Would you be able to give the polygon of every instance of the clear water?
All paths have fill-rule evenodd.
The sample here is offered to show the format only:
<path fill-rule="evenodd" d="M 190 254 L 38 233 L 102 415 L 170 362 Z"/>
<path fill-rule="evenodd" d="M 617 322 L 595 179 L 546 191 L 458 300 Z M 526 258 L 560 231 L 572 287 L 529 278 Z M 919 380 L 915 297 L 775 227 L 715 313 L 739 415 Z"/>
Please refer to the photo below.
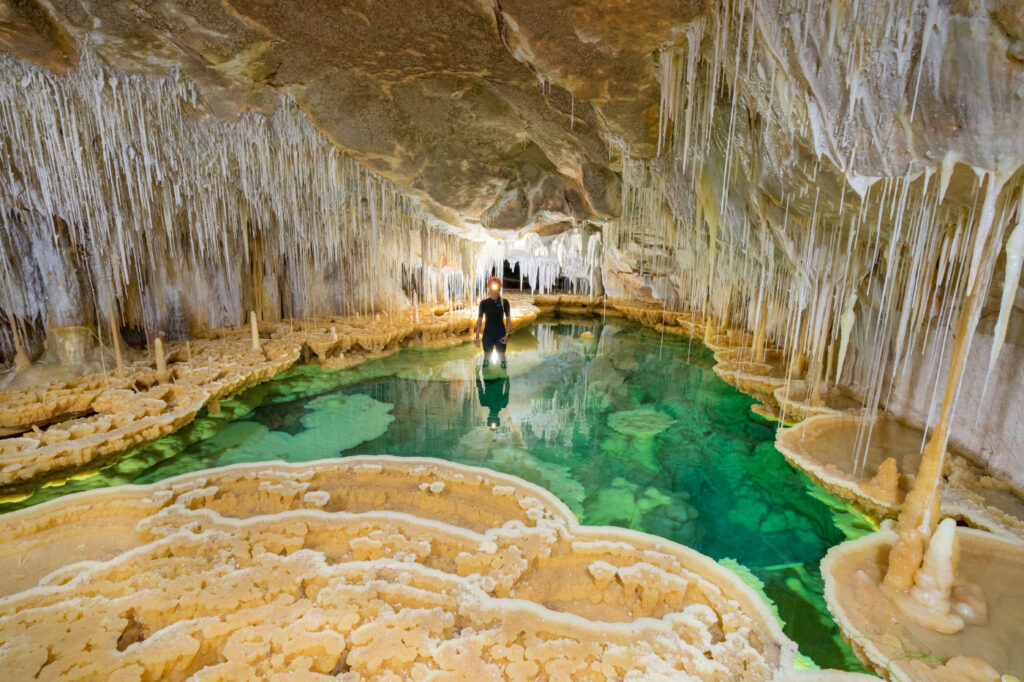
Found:
<path fill-rule="evenodd" d="M 715 376 L 711 353 L 698 343 L 626 324 L 585 320 L 541 322 L 512 335 L 507 373 L 495 365 L 482 369 L 480 353 L 469 343 L 438 350 L 409 349 L 338 372 L 303 365 L 223 403 L 220 415 L 205 414 L 181 431 L 84 473 L 35 489 L 26 500 L 0 505 L 3 512 L 83 489 L 130 482 L 149 483 L 190 471 L 240 462 L 279 459 L 299 461 L 366 453 L 437 457 L 492 468 L 522 477 L 555 492 L 584 523 L 626 526 L 688 545 L 720 561 L 763 588 L 802 654 L 821 667 L 863 670 L 842 639 L 824 604 L 818 562 L 830 546 L 872 530 L 871 522 L 794 470 L 773 447 L 773 427 L 757 421 L 748 408 L 754 402 Z M 588 330 L 594 339 L 578 338 Z"/>

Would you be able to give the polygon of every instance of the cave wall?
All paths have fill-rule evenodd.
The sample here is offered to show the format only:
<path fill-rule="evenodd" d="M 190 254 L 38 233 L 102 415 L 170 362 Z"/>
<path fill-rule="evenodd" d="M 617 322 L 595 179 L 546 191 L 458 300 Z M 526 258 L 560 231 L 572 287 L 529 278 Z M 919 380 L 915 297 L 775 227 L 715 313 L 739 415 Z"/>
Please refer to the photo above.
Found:
<path fill-rule="evenodd" d="M 971 453 L 994 470 L 1024 485 L 1021 469 L 1021 445 L 1024 441 L 1024 403 L 1021 399 L 1021 388 L 1024 384 L 1024 313 L 1024 291 L 1018 289 L 1015 307 L 1002 349 L 994 366 L 990 367 L 991 352 L 995 341 L 995 319 L 999 312 L 998 299 L 991 295 L 974 339 L 959 394 L 958 416 L 952 436 L 954 446 Z M 941 380 L 948 370 L 952 342 L 945 329 L 937 328 L 921 342 L 898 368 L 883 400 L 886 408 L 917 425 L 934 423 L 941 397 Z"/>

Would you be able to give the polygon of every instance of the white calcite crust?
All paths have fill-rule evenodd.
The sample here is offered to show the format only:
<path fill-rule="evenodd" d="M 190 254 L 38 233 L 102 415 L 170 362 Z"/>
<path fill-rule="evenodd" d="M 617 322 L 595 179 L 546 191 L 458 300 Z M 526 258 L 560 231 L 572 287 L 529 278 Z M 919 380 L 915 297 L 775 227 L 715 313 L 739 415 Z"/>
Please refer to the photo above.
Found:
<path fill-rule="evenodd" d="M 97 374 L 67 383 L 0 392 L 0 422 L 12 430 L 25 430 L 20 436 L 0 440 L 0 485 L 10 486 L 56 470 L 82 467 L 99 458 L 119 453 L 169 434 L 193 420 L 204 406 L 269 379 L 294 365 L 300 358 L 301 346 L 288 341 L 268 340 L 261 349 L 254 350 L 240 337 L 191 342 L 186 350 L 184 344 L 175 344 L 176 360 L 161 378 L 150 363 L 139 362 L 127 367 L 123 379 L 112 369 L 107 375 Z M 41 430 L 36 423 L 55 422 Z"/>
<path fill-rule="evenodd" d="M 241 679 L 256 676 L 296 679 L 522 679 L 650 679 L 769 680 L 791 671 L 794 648 L 759 597 L 719 564 L 682 546 L 627 529 L 580 527 L 567 507 L 546 491 L 511 476 L 436 460 L 365 456 L 294 465 L 276 462 L 240 465 L 193 473 L 148 486 L 126 486 L 82 493 L 0 517 L 0 666 L 11 679 Z"/>

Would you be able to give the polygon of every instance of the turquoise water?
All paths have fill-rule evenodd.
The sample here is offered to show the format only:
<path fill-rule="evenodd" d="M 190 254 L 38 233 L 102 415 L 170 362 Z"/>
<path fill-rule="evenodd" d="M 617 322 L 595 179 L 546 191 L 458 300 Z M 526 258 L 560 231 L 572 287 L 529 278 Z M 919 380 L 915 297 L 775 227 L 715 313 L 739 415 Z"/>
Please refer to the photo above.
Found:
<path fill-rule="evenodd" d="M 496 366 L 482 368 L 480 354 L 470 343 L 438 350 L 409 349 L 338 372 L 303 365 L 223 403 L 220 415 L 205 415 L 175 434 L 109 462 L 92 475 L 37 489 L 27 500 L 0 506 L 3 511 L 84 489 L 129 482 L 148 483 L 190 471 L 240 462 L 279 459 L 303 461 L 362 453 L 436 457 L 492 468 L 523 477 L 554 492 L 587 524 L 619 525 L 655 534 L 695 548 L 760 584 L 803 654 L 820 666 L 862 671 L 825 608 L 817 565 L 829 546 L 871 530 L 870 522 L 789 466 L 773 446 L 773 428 L 757 421 L 748 408 L 754 402 L 714 376 L 712 354 L 698 343 L 626 324 L 583 320 L 541 322 L 512 336 L 507 373 Z"/>

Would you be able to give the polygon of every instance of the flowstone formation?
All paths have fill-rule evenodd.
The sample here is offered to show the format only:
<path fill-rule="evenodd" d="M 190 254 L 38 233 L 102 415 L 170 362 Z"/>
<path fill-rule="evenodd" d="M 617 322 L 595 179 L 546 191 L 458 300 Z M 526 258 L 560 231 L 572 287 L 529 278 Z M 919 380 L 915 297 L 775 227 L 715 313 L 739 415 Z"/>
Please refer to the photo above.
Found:
<path fill-rule="evenodd" d="M 0 517 L 0 664 L 17 679 L 195 676 L 211 680 L 251 675 L 393 679 L 441 674 L 511 679 L 773 679 L 791 672 L 794 649 L 759 596 L 725 568 L 685 547 L 629 530 L 580 527 L 571 512 L 552 495 L 522 480 L 490 471 L 432 460 L 380 456 L 347 458 L 303 465 L 249 464 L 199 472 L 153 485 L 88 492 Z"/>

